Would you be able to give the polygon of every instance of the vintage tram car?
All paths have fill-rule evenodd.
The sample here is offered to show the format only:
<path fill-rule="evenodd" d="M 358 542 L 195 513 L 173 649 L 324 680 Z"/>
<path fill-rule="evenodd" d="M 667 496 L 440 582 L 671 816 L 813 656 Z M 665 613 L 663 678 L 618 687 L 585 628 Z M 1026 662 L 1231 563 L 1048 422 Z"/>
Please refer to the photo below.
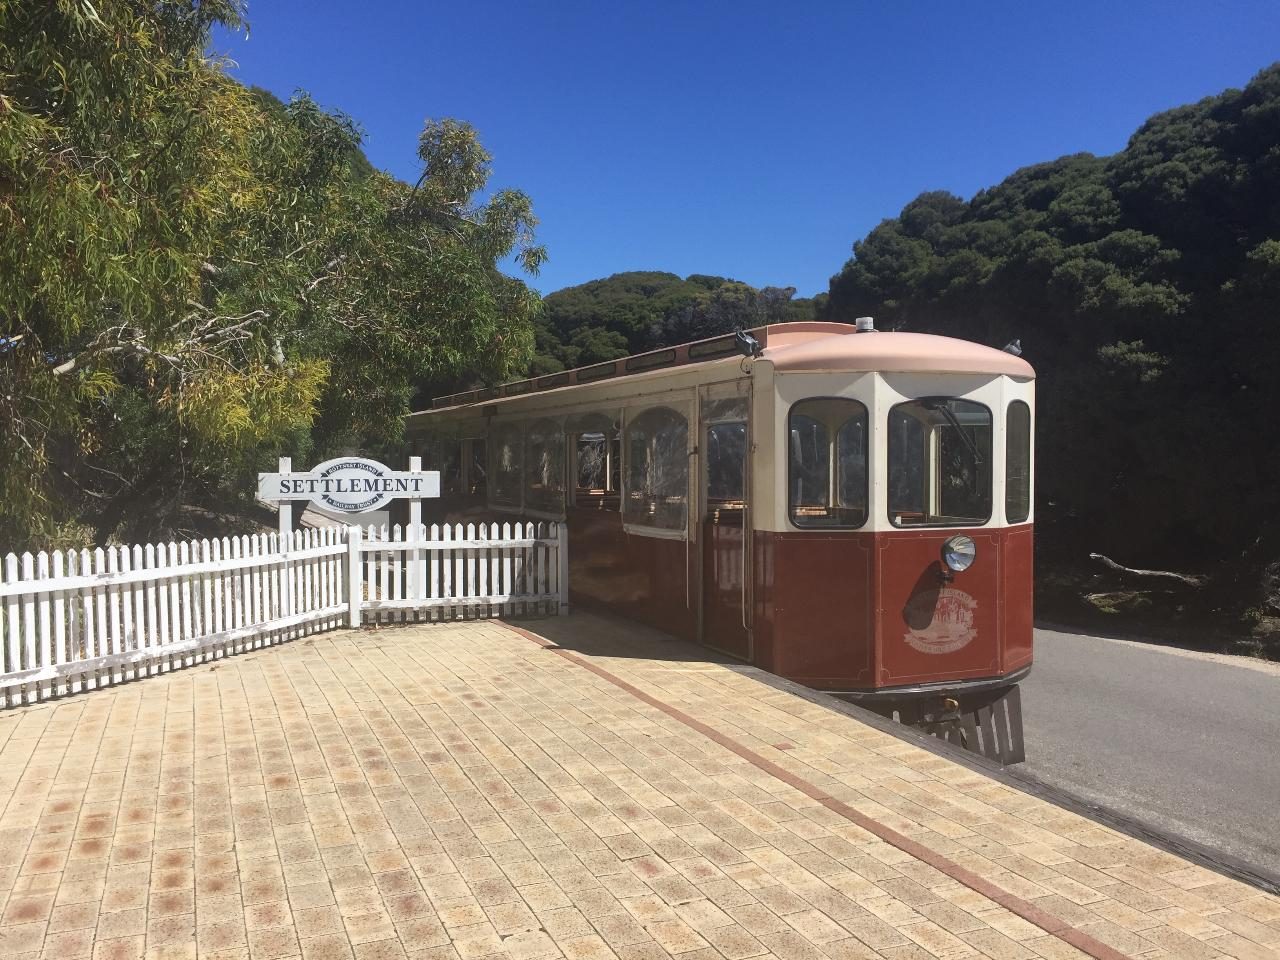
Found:
<path fill-rule="evenodd" d="M 1017 685 L 1032 663 L 1032 472 L 1034 371 L 1015 353 L 948 337 L 876 330 L 866 317 L 856 325 L 810 322 L 774 325 L 444 398 L 407 420 L 408 443 L 427 468 L 441 470 L 442 500 L 432 505 L 439 520 L 498 514 L 567 522 L 571 602 L 617 612 L 819 690 L 835 693 L 1010 762 L 1022 759 Z"/>

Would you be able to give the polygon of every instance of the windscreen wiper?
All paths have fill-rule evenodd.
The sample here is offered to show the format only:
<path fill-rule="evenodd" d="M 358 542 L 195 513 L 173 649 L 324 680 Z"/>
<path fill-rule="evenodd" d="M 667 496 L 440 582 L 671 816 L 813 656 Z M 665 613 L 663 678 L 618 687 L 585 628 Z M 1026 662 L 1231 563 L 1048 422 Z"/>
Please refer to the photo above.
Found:
<path fill-rule="evenodd" d="M 981 466 L 983 462 L 982 457 L 977 447 L 949 406 L 949 401 L 945 399 L 931 398 L 924 398 L 921 402 L 925 408 L 934 411 L 940 412 L 951 426 L 955 428 L 972 456 L 976 466 Z"/>

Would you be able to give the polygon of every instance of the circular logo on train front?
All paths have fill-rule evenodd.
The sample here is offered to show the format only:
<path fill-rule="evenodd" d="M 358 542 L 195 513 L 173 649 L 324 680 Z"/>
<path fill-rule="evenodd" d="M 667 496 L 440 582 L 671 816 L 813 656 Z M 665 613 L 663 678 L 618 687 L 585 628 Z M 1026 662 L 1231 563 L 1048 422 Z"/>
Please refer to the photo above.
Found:
<path fill-rule="evenodd" d="M 945 587 L 939 590 L 924 590 L 914 595 L 904 610 L 904 617 L 909 628 L 904 640 L 913 648 L 924 653 L 943 654 L 960 650 L 975 638 L 974 619 L 977 601 L 967 593 L 950 587 Z"/>

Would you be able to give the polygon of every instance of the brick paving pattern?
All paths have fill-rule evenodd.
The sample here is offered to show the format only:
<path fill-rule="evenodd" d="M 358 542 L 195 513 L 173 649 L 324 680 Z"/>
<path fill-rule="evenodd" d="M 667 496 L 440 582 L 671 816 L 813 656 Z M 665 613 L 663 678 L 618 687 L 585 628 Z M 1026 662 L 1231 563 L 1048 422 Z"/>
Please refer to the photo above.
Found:
<path fill-rule="evenodd" d="M 613 621 L 580 615 L 525 624 L 575 650 L 576 661 L 539 646 L 500 623 L 481 621 L 329 634 L 0 716 L 0 958 L 511 958 L 745 960 L 749 958 L 1050 958 L 1086 956 L 1071 942 L 1095 943 L 1130 957 L 1271 957 L 1280 954 L 1280 900 L 1024 794 L 873 728 L 701 658 L 695 649 Z M 907 850 L 858 825 L 858 817 L 904 839 Z M 997 901 L 1031 904 L 1036 924 Z M 983 893 L 938 865 L 982 879 Z"/>

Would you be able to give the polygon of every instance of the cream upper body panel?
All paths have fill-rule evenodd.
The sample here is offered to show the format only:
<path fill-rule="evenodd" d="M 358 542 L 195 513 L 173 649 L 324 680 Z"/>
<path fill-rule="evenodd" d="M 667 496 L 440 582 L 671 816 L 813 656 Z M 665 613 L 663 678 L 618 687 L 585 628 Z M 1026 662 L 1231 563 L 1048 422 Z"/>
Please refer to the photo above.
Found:
<path fill-rule="evenodd" d="M 621 429 L 644 408 L 668 405 L 690 421 L 690 458 L 697 465 L 700 412 L 713 397 L 737 395 L 751 398 L 750 458 L 751 526 L 759 531 L 800 532 L 789 516 L 789 417 L 794 404 L 810 398 L 849 398 L 867 408 L 867 518 L 859 531 L 895 530 L 888 513 L 888 416 L 895 404 L 926 397 L 959 397 L 988 407 L 992 422 L 992 511 L 986 527 L 1005 526 L 1005 420 L 1010 403 L 1021 400 L 1034 412 L 1034 371 L 1028 362 L 1010 353 L 967 341 L 925 334 L 859 331 L 845 324 L 798 323 L 768 327 L 767 345 L 755 356 L 725 356 L 546 389 L 535 389 L 531 380 L 527 392 L 414 413 L 407 418 L 406 434 L 415 445 L 428 436 L 483 437 L 493 424 L 559 418 L 570 428 L 585 415 L 605 414 Z M 698 490 L 690 490 L 691 506 L 696 506 Z"/>
<path fill-rule="evenodd" d="M 889 519 L 888 474 L 888 415 L 898 403 L 926 397 L 952 397 L 979 403 L 991 411 L 994 437 L 991 453 L 992 487 L 992 511 L 990 519 L 978 527 L 1000 527 L 1008 525 L 1004 514 L 1006 465 L 1005 420 L 1009 404 L 1017 400 L 1027 404 L 1034 420 L 1034 380 L 993 374 L 869 372 L 783 373 L 770 367 L 766 381 L 757 371 L 754 410 L 757 425 L 753 453 L 753 489 L 758 493 L 753 506 L 753 528 L 778 532 L 800 532 L 789 517 L 789 417 L 794 404 L 813 398 L 845 398 L 858 401 L 867 409 L 869 428 L 866 468 L 868 480 L 868 515 L 865 523 L 856 529 L 869 533 L 896 529 Z M 839 532 L 841 528 L 829 528 L 829 532 Z"/>

